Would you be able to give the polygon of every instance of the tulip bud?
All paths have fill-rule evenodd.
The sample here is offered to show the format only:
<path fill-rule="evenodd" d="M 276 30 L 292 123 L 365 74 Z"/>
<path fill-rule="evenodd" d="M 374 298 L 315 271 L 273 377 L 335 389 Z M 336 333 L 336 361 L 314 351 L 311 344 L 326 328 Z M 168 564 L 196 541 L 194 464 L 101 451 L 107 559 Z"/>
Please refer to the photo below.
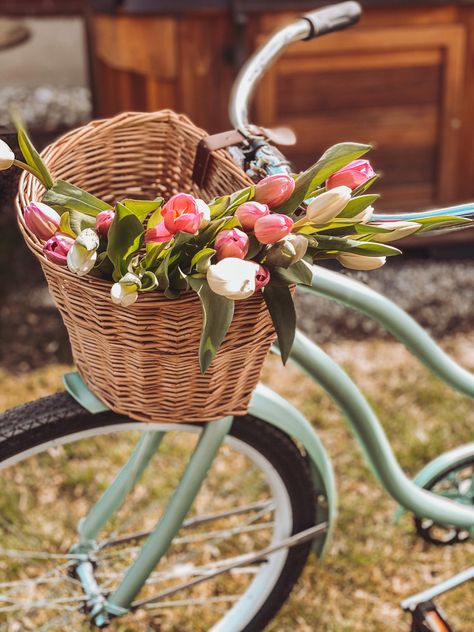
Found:
<path fill-rule="evenodd" d="M 255 278 L 256 282 L 256 291 L 264 287 L 269 283 L 270 279 L 270 271 L 265 267 L 259 264 L 256 274 Z"/>
<path fill-rule="evenodd" d="M 294 223 L 292 219 L 286 215 L 274 213 L 257 219 L 254 226 L 255 235 L 258 241 L 263 244 L 270 244 L 278 241 L 290 233 Z"/>
<path fill-rule="evenodd" d="M 199 228 L 201 229 L 205 227 L 209 223 L 211 216 L 210 209 L 206 202 L 201 199 L 196 199 L 196 203 L 198 210 L 201 215 L 201 219 Z"/>
<path fill-rule="evenodd" d="M 374 211 L 374 207 L 372 206 L 368 206 L 367 208 L 363 210 L 363 211 L 352 218 L 352 220 L 357 221 L 361 223 L 365 223 L 369 222 L 372 218 Z"/>
<path fill-rule="evenodd" d="M 308 219 L 317 224 L 323 224 L 331 221 L 343 210 L 351 198 L 351 189 L 346 186 L 340 186 L 323 193 L 314 198 L 307 208 L 306 215 Z"/>
<path fill-rule="evenodd" d="M 284 174 L 275 174 L 266 177 L 256 184 L 255 191 L 255 201 L 266 204 L 271 208 L 277 207 L 287 201 L 293 193 L 295 186 L 295 181 L 291 176 Z"/>
<path fill-rule="evenodd" d="M 67 254 L 67 264 L 70 271 L 80 276 L 84 276 L 90 272 L 94 266 L 97 258 L 97 249 L 99 246 L 99 240 L 98 236 L 94 230 L 87 228 L 82 231 L 76 239 L 72 247 Z"/>
<path fill-rule="evenodd" d="M 120 281 L 114 284 L 111 289 L 111 298 L 113 303 L 122 307 L 127 307 L 135 303 L 138 297 L 138 291 L 141 287 L 141 282 L 138 276 L 132 273 L 127 273 L 120 280 Z"/>
<path fill-rule="evenodd" d="M 8 145 L 2 140 L 0 140 L 0 171 L 7 170 L 12 166 L 15 159 L 14 153 Z"/>
<path fill-rule="evenodd" d="M 179 232 L 186 232 L 191 234 L 195 234 L 199 230 L 203 215 L 198 206 L 197 200 L 192 195 L 181 193 L 172 196 L 163 207 L 162 212 L 163 219 L 167 230 L 172 234 Z"/>
<path fill-rule="evenodd" d="M 302 259 L 306 253 L 308 245 L 308 241 L 306 237 L 302 235 L 290 234 L 286 236 L 286 237 L 272 245 L 265 253 L 265 264 L 275 267 L 280 267 L 287 268 Z"/>
<path fill-rule="evenodd" d="M 48 239 L 43 247 L 43 252 L 48 260 L 58 265 L 67 265 L 67 257 L 68 253 L 74 244 L 74 238 L 61 233 L 57 233 Z"/>
<path fill-rule="evenodd" d="M 169 241 L 173 238 L 173 234 L 169 232 L 165 225 L 164 221 L 161 222 L 149 229 L 145 232 L 144 240 L 146 244 L 160 243 L 164 243 Z"/>
<path fill-rule="evenodd" d="M 382 256 L 381 257 L 360 255 L 351 253 L 339 253 L 336 258 L 344 267 L 355 270 L 373 270 L 382 267 L 386 262 L 386 257 Z"/>
<path fill-rule="evenodd" d="M 231 257 L 220 260 L 217 264 L 209 266 L 207 273 L 207 279 L 210 289 L 217 294 L 221 295 L 233 300 L 240 300 L 250 297 L 254 292 L 256 288 L 256 274 L 259 269 L 258 265 L 254 262 L 236 258 Z"/>
<path fill-rule="evenodd" d="M 40 202 L 34 202 L 26 206 L 23 212 L 25 223 L 29 230 L 37 237 L 42 240 L 46 240 L 57 232 L 60 224 L 60 215 L 53 209 L 47 205 Z"/>
<path fill-rule="evenodd" d="M 249 239 L 247 234 L 237 228 L 224 230 L 219 233 L 215 240 L 214 247 L 216 251 L 218 260 L 230 257 L 244 259 L 249 249 Z"/>
<path fill-rule="evenodd" d="M 269 207 L 265 204 L 261 204 L 254 201 L 249 201 L 239 206 L 235 212 L 235 216 L 236 216 L 244 230 L 254 230 L 255 222 L 260 218 L 265 216 L 270 213 Z"/>
<path fill-rule="evenodd" d="M 369 161 L 364 159 L 358 159 L 351 162 L 334 173 L 326 181 L 326 187 L 328 190 L 342 185 L 347 186 L 352 190 L 363 184 L 376 175 Z"/>
<path fill-rule="evenodd" d="M 104 210 L 99 213 L 96 217 L 96 229 L 100 236 L 106 238 L 111 225 L 114 219 L 115 213 L 111 210 Z"/>
<path fill-rule="evenodd" d="M 375 225 L 383 228 L 392 229 L 390 233 L 379 233 L 373 236 L 372 240 L 381 243 L 386 243 L 395 241 L 409 236 L 417 232 L 421 228 L 421 224 L 415 222 L 405 221 L 387 221 L 375 223 Z"/>

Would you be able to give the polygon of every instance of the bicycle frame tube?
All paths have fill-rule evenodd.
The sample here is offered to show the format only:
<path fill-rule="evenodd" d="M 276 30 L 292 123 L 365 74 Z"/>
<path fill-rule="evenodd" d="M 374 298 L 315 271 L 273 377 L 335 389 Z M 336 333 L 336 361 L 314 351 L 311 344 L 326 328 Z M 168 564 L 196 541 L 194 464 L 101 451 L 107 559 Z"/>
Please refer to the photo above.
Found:
<path fill-rule="evenodd" d="M 399 220 L 414 221 L 427 217 L 452 216 L 470 218 L 474 218 L 474 203 L 463 204 L 430 211 L 411 212 L 374 214 L 372 217 L 372 221 L 386 221 Z"/>
<path fill-rule="evenodd" d="M 340 303 L 365 314 L 377 321 L 388 331 L 401 342 L 440 379 L 461 393 L 474 398 L 474 375 L 462 367 L 443 351 L 423 328 L 403 310 L 387 298 L 359 282 L 355 281 L 344 275 L 315 265 L 312 286 L 298 286 L 304 291 L 312 292 Z"/>
<path fill-rule="evenodd" d="M 99 500 L 85 518 L 80 521 L 78 529 L 80 539 L 79 544 L 75 548 L 85 552 L 95 549 L 95 541 L 98 534 L 111 517 L 115 513 L 138 482 L 151 459 L 158 450 L 165 433 L 151 431 L 144 434 L 138 442 L 128 461 L 122 468 Z"/>
<path fill-rule="evenodd" d="M 202 432 L 197 445 L 182 477 L 155 529 L 148 538 L 135 561 L 128 570 L 123 580 L 106 602 L 105 609 L 113 613 L 118 610 L 127 609 L 169 546 L 174 537 L 179 530 L 185 517 L 194 501 L 222 442 L 232 426 L 233 417 L 226 417 L 222 419 L 206 424 Z"/>
<path fill-rule="evenodd" d="M 420 488 L 407 477 L 400 467 L 394 455 L 384 431 L 376 415 L 360 391 L 341 367 L 319 348 L 301 333 L 297 332 L 290 358 L 322 386 L 334 400 L 345 414 L 355 435 L 362 447 L 368 461 L 381 484 L 401 505 L 418 516 L 430 518 L 437 522 L 450 524 L 471 530 L 474 526 L 474 509 L 456 503 Z"/>

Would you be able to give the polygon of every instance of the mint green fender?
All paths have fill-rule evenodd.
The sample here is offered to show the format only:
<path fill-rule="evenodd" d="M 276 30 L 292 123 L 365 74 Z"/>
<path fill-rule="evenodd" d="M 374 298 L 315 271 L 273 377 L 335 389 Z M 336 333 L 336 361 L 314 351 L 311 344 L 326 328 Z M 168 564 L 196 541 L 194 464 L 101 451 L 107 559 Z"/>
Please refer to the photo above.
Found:
<path fill-rule="evenodd" d="M 331 463 L 319 437 L 307 419 L 291 404 L 282 397 L 264 385 L 259 383 L 253 394 L 249 409 L 249 414 L 253 415 L 276 427 L 289 436 L 297 443 L 301 445 L 308 457 L 315 494 L 318 498 L 315 524 L 327 521 L 328 529 L 322 537 L 314 540 L 313 550 L 319 555 L 323 555 L 329 543 L 336 519 L 337 496 L 334 473 Z M 64 384 L 70 395 L 90 413 L 95 414 L 108 410 L 107 406 L 92 393 L 84 383 L 77 372 L 64 375 Z"/>
<path fill-rule="evenodd" d="M 253 394 L 249 409 L 249 413 L 267 422 L 281 430 L 302 446 L 309 460 L 314 489 L 318 499 L 316 517 L 316 524 L 327 521 L 329 526 L 328 530 L 322 538 L 314 541 L 314 551 L 319 555 L 324 554 L 331 537 L 335 522 L 337 510 L 337 495 L 333 467 L 319 437 L 310 423 L 296 408 L 282 397 L 263 384 L 259 384 Z"/>
<path fill-rule="evenodd" d="M 427 486 L 439 476 L 443 472 L 451 468 L 468 460 L 474 462 L 474 442 L 465 444 L 444 453 L 440 455 L 431 461 L 424 467 L 420 471 L 413 480 L 419 487 L 423 487 Z M 406 511 L 403 507 L 399 506 L 396 512 L 396 520 L 398 521 Z M 471 532 L 474 536 L 474 527 Z"/>

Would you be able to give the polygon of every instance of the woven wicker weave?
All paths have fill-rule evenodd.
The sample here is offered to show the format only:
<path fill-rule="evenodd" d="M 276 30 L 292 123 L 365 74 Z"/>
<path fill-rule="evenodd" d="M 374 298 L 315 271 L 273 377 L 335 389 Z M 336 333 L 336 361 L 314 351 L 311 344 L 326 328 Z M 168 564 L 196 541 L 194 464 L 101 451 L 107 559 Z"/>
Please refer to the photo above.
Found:
<path fill-rule="evenodd" d="M 44 191 L 40 183 L 28 174 L 21 178 L 18 200 L 18 221 L 26 242 L 40 260 L 51 292 L 67 327 L 77 368 L 88 387 L 115 411 L 139 420 L 179 422 L 206 421 L 233 414 L 244 414 L 260 373 L 262 363 L 274 336 L 272 324 L 260 293 L 244 301 L 237 301 L 233 323 L 216 358 L 204 376 L 199 373 L 198 350 L 202 318 L 199 298 L 192 291 L 175 300 L 168 299 L 160 292 L 141 294 L 137 303 L 127 309 L 113 305 L 110 299 L 111 283 L 91 277 L 80 278 L 44 258 L 40 242 L 26 229 L 21 211 L 30 201 L 41 199 Z M 197 145 L 205 133 L 185 118 L 168 110 L 155 113 L 127 113 L 107 120 L 95 121 L 64 136 L 45 150 L 43 156 L 54 177 L 67 180 L 110 202 L 126 197 L 168 197 L 180 190 L 207 200 L 248 185 L 248 180 L 224 151 L 213 153 L 205 186 L 199 189 L 192 180 L 193 163 Z"/>

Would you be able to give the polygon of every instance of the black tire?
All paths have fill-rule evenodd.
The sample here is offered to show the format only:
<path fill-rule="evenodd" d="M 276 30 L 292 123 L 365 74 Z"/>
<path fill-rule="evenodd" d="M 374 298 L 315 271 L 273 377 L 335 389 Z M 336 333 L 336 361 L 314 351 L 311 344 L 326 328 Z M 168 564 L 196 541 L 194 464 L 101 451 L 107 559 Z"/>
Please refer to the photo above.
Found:
<path fill-rule="evenodd" d="M 0 462 L 49 441 L 87 430 L 112 426 L 127 420 L 110 411 L 98 414 L 90 414 L 66 393 L 59 393 L 7 411 L 0 415 Z M 307 460 L 289 436 L 260 419 L 248 415 L 235 418 L 231 431 L 231 435 L 248 444 L 262 454 L 276 469 L 288 492 L 293 512 L 293 534 L 315 525 L 316 499 Z M 279 578 L 269 596 L 255 616 L 244 628 L 245 632 L 261 632 L 282 606 L 301 574 L 311 549 L 311 541 L 290 549 Z"/>

